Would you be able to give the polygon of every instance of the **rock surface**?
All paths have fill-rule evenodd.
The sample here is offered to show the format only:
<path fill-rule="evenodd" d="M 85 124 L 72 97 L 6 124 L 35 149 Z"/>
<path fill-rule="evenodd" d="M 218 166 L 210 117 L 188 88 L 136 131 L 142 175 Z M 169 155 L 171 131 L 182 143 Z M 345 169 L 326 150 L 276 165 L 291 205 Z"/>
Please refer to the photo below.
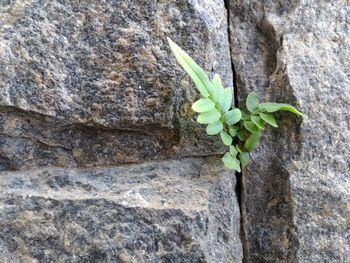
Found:
<path fill-rule="evenodd" d="M 349 20 L 350 8 L 346 1 L 226 0 L 116 1 L 59 1 L 20 0 L 1 2 L 0 10 L 0 262 L 233 262 L 350 262 L 350 131 Z M 280 130 L 268 129 L 258 150 L 252 154 L 252 163 L 243 170 L 241 205 L 243 213 L 243 258 L 240 237 L 240 216 L 235 190 L 235 177 L 224 169 L 218 159 L 202 158 L 220 153 L 224 150 L 217 138 L 205 136 L 204 128 L 196 123 L 190 105 L 198 96 L 191 81 L 175 62 L 166 42 L 168 35 L 193 56 L 210 74 L 219 73 L 227 86 L 232 86 L 233 77 L 229 52 L 228 29 L 230 33 L 231 58 L 236 70 L 237 96 L 240 105 L 250 90 L 255 90 L 262 99 L 294 104 L 307 115 L 298 119 L 286 113 L 277 114 Z M 230 12 L 228 27 L 224 1 Z"/>
<path fill-rule="evenodd" d="M 1 113 L 0 128 L 0 169 L 23 169 L 50 165 L 82 167 L 109 164 L 133 163 L 153 159 L 160 159 L 172 156 L 209 155 L 220 153 L 222 149 L 213 137 L 204 136 L 203 128 L 195 123 L 193 113 L 190 109 L 191 102 L 198 97 L 191 81 L 177 65 L 168 47 L 165 37 L 170 36 L 210 71 L 220 72 L 227 86 L 232 86 L 232 75 L 228 43 L 226 10 L 222 1 L 196 1 L 192 0 L 170 1 L 77 1 L 6 1 L 0 5 L 0 106 Z"/>
<path fill-rule="evenodd" d="M 220 73 L 226 85 L 231 87 L 233 78 L 229 53 L 226 9 L 222 0 L 138 1 L 121 0 L 95 1 L 59 1 L 20 0 L 0 2 L 0 263 L 41 262 L 73 262 L 166 263 L 242 262 L 243 253 L 240 237 L 240 214 L 235 189 L 236 183 L 234 174 L 222 168 L 221 160 L 203 157 L 221 153 L 223 148 L 216 138 L 207 136 L 203 128 L 195 122 L 195 115 L 189 108 L 198 95 L 187 75 L 178 67 L 166 41 L 167 35 L 177 42 L 197 60 L 212 76 L 212 71 Z"/>
<path fill-rule="evenodd" d="M 208 159 L 196 158 L 152 163 L 131 166 L 107 168 L 99 168 L 80 170 L 50 168 L 25 172 L 2 172 L 0 184 L 0 262 L 121 262 L 136 263 L 143 262 L 189 262 L 242 262 L 242 248 L 239 236 L 240 226 L 239 209 L 234 191 L 236 178 L 228 171 L 222 167 L 220 159 Z"/>
<path fill-rule="evenodd" d="M 349 17 L 350 8 L 346 1 L 253 1 L 230 1 L 230 25 L 232 60 L 235 66 L 239 101 L 243 104 L 243 99 L 249 91 L 255 90 L 263 100 L 292 103 L 307 115 L 301 121 L 286 113 L 278 115 L 280 130 L 269 130 L 258 149 L 252 156 L 253 162 L 243 171 L 243 193 L 242 200 L 245 237 L 245 262 L 350 262 L 350 131 L 349 61 L 350 39 Z"/>

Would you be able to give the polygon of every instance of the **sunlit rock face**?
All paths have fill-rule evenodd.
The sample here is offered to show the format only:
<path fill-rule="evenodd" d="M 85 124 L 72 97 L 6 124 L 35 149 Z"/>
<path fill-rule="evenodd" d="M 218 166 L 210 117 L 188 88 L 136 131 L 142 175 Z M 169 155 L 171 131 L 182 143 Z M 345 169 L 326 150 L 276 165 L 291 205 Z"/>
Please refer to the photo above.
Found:
<path fill-rule="evenodd" d="M 350 184 L 349 171 L 350 147 L 349 48 L 349 7 L 345 1 L 252 1 L 242 0 L 116 1 L 61 1 L 17 0 L 0 2 L 0 262 L 221 262 L 347 262 L 350 254 Z M 241 107 L 247 94 L 254 89 L 263 101 L 287 102 L 296 106 L 306 115 L 299 119 L 287 113 L 276 114 L 280 129 L 266 128 L 259 148 L 251 155 L 252 162 L 243 169 L 242 179 L 237 188 L 234 173 L 224 169 L 217 155 L 226 151 L 216 136 L 206 136 L 204 127 L 197 124 L 190 105 L 199 97 L 193 83 L 177 64 L 166 43 L 166 37 L 170 37 L 192 56 L 212 77 L 214 72 L 221 76 L 226 87 L 236 82 L 236 97 Z M 241 218 L 236 193 L 240 192 Z"/>
<path fill-rule="evenodd" d="M 124 263 L 185 262 L 241 262 L 243 252 L 240 237 L 240 213 L 235 191 L 236 181 L 233 173 L 224 169 L 219 158 L 212 156 L 223 152 L 224 148 L 216 138 L 207 136 L 203 127 L 197 124 L 190 105 L 199 97 L 191 81 L 176 63 L 165 39 L 170 37 L 192 56 L 212 77 L 214 71 L 221 75 L 227 87 L 233 84 L 228 37 L 227 16 L 223 1 L 194 1 L 190 0 L 170 1 L 61 1 L 17 0 L 13 1 L 0 1 L 0 262 L 8 263 L 27 262 L 116 262 Z"/>
<path fill-rule="evenodd" d="M 257 151 L 252 154 L 253 162 L 243 171 L 243 195 L 242 199 L 244 230 L 246 238 L 246 262 L 348 262 L 350 253 L 350 177 L 349 173 L 350 151 L 350 140 L 349 125 L 350 121 L 349 72 L 349 5 L 344 1 L 230 1 L 230 25 L 232 61 L 235 66 L 239 101 L 243 104 L 243 99 L 248 92 L 255 90 L 263 100 L 292 103 L 306 115 L 300 119 L 283 112 L 277 116 L 280 130 L 269 129 Z"/>
<path fill-rule="evenodd" d="M 0 96 L 1 124 L 0 169 L 16 169 L 46 165 L 65 166 L 88 166 L 110 164 L 134 163 L 150 159 L 159 159 L 173 156 L 210 155 L 223 152 L 223 148 L 212 137 L 204 136 L 203 129 L 196 124 L 190 106 L 198 96 L 191 81 L 177 65 L 166 42 L 166 37 L 170 37 L 187 51 L 212 75 L 211 71 L 220 72 L 227 86 L 232 86 L 232 75 L 228 44 L 226 11 L 222 1 L 149 1 L 142 3 L 138 1 L 11 1 L 0 6 L 0 22 Z"/>

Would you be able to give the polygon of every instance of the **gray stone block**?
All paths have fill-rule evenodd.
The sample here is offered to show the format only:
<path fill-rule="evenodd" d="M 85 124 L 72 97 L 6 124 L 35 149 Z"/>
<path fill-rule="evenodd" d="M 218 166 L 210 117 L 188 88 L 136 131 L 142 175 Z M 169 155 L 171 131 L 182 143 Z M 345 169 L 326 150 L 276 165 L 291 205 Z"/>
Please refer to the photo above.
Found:
<path fill-rule="evenodd" d="M 240 230 L 239 208 L 235 192 L 235 176 L 221 166 L 221 160 L 197 158 L 121 167 L 86 169 L 47 169 L 17 172 L 1 172 L 0 179 L 0 261 L 5 263 L 28 262 L 124 262 L 130 263 L 153 262 L 241 262 L 243 252 L 239 236 Z"/>
<path fill-rule="evenodd" d="M 300 120 L 287 113 L 277 114 L 280 130 L 268 129 L 259 148 L 252 155 L 253 162 L 243 171 L 243 192 L 242 201 L 246 251 L 245 258 L 248 262 L 350 262 L 350 177 L 349 173 L 350 153 L 350 103 L 349 51 L 350 47 L 349 30 L 349 5 L 344 1 L 230 1 L 230 24 L 232 59 L 236 69 L 238 96 L 242 104 L 247 93 L 254 89 L 263 100 L 292 103 L 307 115 Z"/>
<path fill-rule="evenodd" d="M 166 37 L 171 37 L 193 56 L 212 75 L 212 70 L 221 74 L 227 86 L 232 86 L 232 74 L 229 53 L 226 10 L 222 1 L 102 1 L 4 1 L 0 7 L 0 107 L 1 113 L 0 170 L 48 166 L 92 166 L 110 164 L 136 163 L 143 160 L 162 159 L 177 156 L 205 156 L 223 152 L 223 147 L 212 137 L 206 136 L 203 128 L 194 121 L 195 116 L 189 106 L 198 96 L 193 84 L 176 62 L 168 47 Z"/>

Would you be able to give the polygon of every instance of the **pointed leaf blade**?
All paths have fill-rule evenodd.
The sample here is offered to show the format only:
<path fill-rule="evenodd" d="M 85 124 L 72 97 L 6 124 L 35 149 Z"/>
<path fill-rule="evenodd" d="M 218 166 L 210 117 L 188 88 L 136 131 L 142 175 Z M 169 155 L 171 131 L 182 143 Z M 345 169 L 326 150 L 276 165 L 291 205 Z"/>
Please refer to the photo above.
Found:
<path fill-rule="evenodd" d="M 258 128 L 263 130 L 264 128 L 265 123 L 263 119 L 258 116 L 251 116 L 251 120 Z"/>
<path fill-rule="evenodd" d="M 244 123 L 243 124 L 246 129 L 250 132 L 254 134 L 259 132 L 260 131 L 259 127 L 258 127 L 251 121 L 244 121 Z"/>
<path fill-rule="evenodd" d="M 259 108 L 261 112 L 275 112 L 280 110 L 287 111 L 288 111 L 298 116 L 302 115 L 302 113 L 297 110 L 294 106 L 287 104 L 283 103 L 265 102 L 267 103 L 263 103 L 259 104 Z"/>
<path fill-rule="evenodd" d="M 214 86 L 213 97 L 215 101 L 219 102 L 220 100 L 224 95 L 224 90 L 220 76 L 217 74 L 215 74 L 212 80 L 212 82 Z"/>
<path fill-rule="evenodd" d="M 215 104 L 214 103 L 211 99 L 207 98 L 203 98 L 198 100 L 192 105 L 192 109 L 196 112 L 201 113 L 209 111 L 215 108 Z"/>
<path fill-rule="evenodd" d="M 214 86 L 214 88 L 218 89 L 222 88 L 220 89 L 223 89 L 223 87 L 221 79 L 219 75 L 217 74 L 215 74 L 212 80 L 212 82 Z"/>
<path fill-rule="evenodd" d="M 213 90 L 213 87 L 208 77 L 202 68 L 184 51 L 175 43 L 169 38 L 167 38 L 171 49 L 176 58 L 178 62 L 182 67 L 189 75 L 194 82 L 201 95 L 204 97 L 209 97 L 209 92 Z"/>
<path fill-rule="evenodd" d="M 268 113 L 261 113 L 259 114 L 262 119 L 267 123 L 276 128 L 278 127 L 278 125 L 275 119 L 272 114 Z"/>
<path fill-rule="evenodd" d="M 231 88 L 227 87 L 229 88 L 224 89 L 223 94 L 222 98 L 221 96 L 218 102 L 221 109 L 224 113 L 228 111 L 231 107 L 232 103 L 233 92 Z"/>

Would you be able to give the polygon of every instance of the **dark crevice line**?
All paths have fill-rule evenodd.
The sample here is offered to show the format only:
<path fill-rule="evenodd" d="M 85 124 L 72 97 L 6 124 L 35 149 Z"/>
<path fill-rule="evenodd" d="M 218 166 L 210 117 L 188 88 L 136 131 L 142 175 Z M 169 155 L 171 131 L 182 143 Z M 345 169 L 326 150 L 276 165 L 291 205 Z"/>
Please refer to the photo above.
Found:
<path fill-rule="evenodd" d="M 246 234 L 244 226 L 244 216 L 245 214 L 243 210 L 243 200 L 244 200 L 243 196 L 244 192 L 243 179 L 243 174 L 238 172 L 236 172 L 236 185 L 235 190 L 239 206 L 240 212 L 240 237 L 242 245 L 243 250 L 243 254 L 242 261 L 244 263 L 248 262 L 247 259 L 248 251 Z"/>
<path fill-rule="evenodd" d="M 237 78 L 234 64 L 232 60 L 232 55 L 231 46 L 232 40 L 231 42 L 230 26 L 229 28 L 230 22 L 230 0 L 224 0 L 224 4 L 227 12 L 227 31 L 229 46 L 230 57 L 232 73 L 233 88 L 234 94 L 234 103 L 235 107 L 238 107 L 239 105 L 238 97 Z"/>
<path fill-rule="evenodd" d="M 237 107 L 239 107 L 238 92 L 237 83 L 235 67 L 232 61 L 231 64 L 233 76 L 233 81 L 234 97 L 234 105 Z M 231 42 L 232 41 L 228 42 L 231 43 Z"/>
<path fill-rule="evenodd" d="M 243 255 L 242 262 L 247 262 L 247 249 L 246 234 L 244 229 L 244 225 L 243 200 L 243 193 L 244 195 L 243 182 L 242 173 L 237 172 L 235 173 L 236 179 L 236 185 L 235 190 L 240 211 L 241 220 L 240 225 L 240 236 L 243 249 Z M 224 0 L 224 4 L 227 11 L 227 30 L 229 45 L 230 57 L 231 63 L 232 75 L 234 95 L 234 106 L 239 107 L 238 89 L 237 84 L 237 77 L 235 68 L 234 64 L 232 60 L 232 52 L 231 48 L 232 43 L 230 31 L 230 0 Z"/>

